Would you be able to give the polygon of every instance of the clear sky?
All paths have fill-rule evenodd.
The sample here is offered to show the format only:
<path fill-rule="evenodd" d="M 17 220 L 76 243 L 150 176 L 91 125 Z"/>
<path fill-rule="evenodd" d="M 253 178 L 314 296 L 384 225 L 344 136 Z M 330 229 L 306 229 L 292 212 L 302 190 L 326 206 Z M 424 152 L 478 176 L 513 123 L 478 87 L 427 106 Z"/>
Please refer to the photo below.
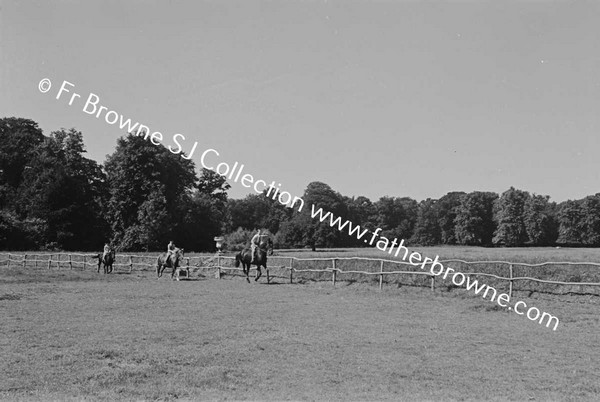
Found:
<path fill-rule="evenodd" d="M 89 156 L 102 163 L 125 132 L 83 112 L 83 102 L 69 106 L 68 99 L 55 100 L 56 91 L 64 79 L 76 85 L 74 91 L 86 97 L 91 91 L 99 96 L 101 104 L 168 137 L 178 132 L 199 143 L 193 159 L 199 164 L 199 154 L 211 147 L 221 152 L 220 161 L 243 163 L 256 178 L 281 182 L 283 189 L 300 196 L 310 181 L 323 181 L 344 195 L 365 195 L 374 201 L 383 196 L 409 196 L 416 199 L 438 198 L 450 191 L 504 191 L 511 186 L 562 201 L 600 192 L 600 2 L 535 1 L 443 2 L 389 1 L 300 1 L 272 2 L 244 1 L 0 1 L 0 117 L 15 116 L 37 120 L 45 134 L 62 127 L 82 130 Z M 239 199 L 252 191 L 234 182 L 229 196 Z M 40 79 L 48 77 L 54 85 L 46 95 L 37 90 Z"/>

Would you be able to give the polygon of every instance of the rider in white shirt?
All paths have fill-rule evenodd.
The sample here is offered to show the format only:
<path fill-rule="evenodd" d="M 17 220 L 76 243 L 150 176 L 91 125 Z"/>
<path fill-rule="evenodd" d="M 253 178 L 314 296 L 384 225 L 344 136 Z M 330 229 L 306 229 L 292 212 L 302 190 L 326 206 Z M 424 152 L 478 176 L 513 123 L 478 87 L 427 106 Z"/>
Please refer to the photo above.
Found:
<path fill-rule="evenodd" d="M 256 256 L 255 252 L 260 243 L 261 234 L 259 229 L 257 232 L 252 238 L 250 242 L 251 247 L 252 261 L 255 261 L 256 257 Z"/>

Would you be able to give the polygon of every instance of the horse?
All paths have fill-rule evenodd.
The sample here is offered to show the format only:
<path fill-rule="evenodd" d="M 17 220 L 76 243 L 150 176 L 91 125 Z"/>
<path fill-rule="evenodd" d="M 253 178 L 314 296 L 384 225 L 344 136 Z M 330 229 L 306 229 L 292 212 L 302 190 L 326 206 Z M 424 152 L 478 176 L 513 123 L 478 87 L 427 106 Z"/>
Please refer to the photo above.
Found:
<path fill-rule="evenodd" d="M 268 236 L 266 240 L 262 239 L 261 240 L 258 246 L 264 250 L 266 250 L 269 256 L 272 256 L 274 252 L 273 242 L 271 238 L 269 237 Z"/>
<path fill-rule="evenodd" d="M 179 280 L 179 267 L 180 263 L 183 258 L 184 254 L 184 249 L 178 248 L 172 253 L 171 258 L 168 258 L 168 253 L 160 254 L 157 258 L 157 264 L 156 268 L 157 272 L 157 279 L 161 277 L 163 272 L 166 267 L 172 268 L 171 278 L 172 280 L 177 272 L 177 280 Z"/>
<path fill-rule="evenodd" d="M 259 246 L 256 249 L 256 261 L 252 262 L 252 254 L 250 248 L 245 248 L 236 255 L 235 260 L 235 267 L 239 267 L 240 263 L 242 264 L 244 274 L 246 275 L 247 282 L 250 283 L 249 276 L 250 267 L 253 263 L 257 266 L 257 270 L 255 278 L 255 282 L 262 276 L 261 266 L 265 268 L 267 272 L 267 276 L 268 278 L 267 257 L 267 251 Z"/>
<path fill-rule="evenodd" d="M 99 258 L 97 271 L 99 274 L 101 263 L 103 266 L 104 274 L 109 274 L 113 272 L 113 264 L 115 260 L 115 250 L 111 248 L 110 252 L 105 255 L 100 255 L 99 253 L 98 258 Z"/>

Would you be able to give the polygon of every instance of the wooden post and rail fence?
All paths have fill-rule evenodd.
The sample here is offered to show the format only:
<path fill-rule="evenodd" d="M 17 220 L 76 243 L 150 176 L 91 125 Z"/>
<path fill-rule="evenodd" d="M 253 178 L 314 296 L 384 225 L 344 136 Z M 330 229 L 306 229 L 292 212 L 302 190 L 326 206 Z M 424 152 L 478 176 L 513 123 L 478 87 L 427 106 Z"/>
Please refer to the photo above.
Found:
<path fill-rule="evenodd" d="M 430 277 L 430 288 L 435 291 L 437 277 L 427 269 L 421 269 L 420 264 L 416 266 L 405 261 L 360 257 L 303 258 L 282 256 L 269 257 L 269 268 L 266 273 L 268 283 L 273 278 L 280 278 L 293 283 L 294 279 L 299 280 L 304 276 L 317 275 L 319 280 L 324 280 L 329 273 L 333 287 L 339 280 L 346 280 L 350 274 L 376 278 L 380 289 L 384 286 L 384 278 L 399 275 Z M 467 276 L 486 277 L 508 282 L 508 295 L 512 296 L 515 282 L 521 281 L 560 286 L 600 286 L 600 263 L 592 262 L 552 262 L 532 263 L 501 261 L 466 261 L 457 259 L 439 260 L 446 268 L 448 263 L 457 264 L 461 266 L 452 265 L 455 271 Z M 99 254 L 89 254 L 56 252 L 58 253 L 36 253 L 30 254 L 0 253 L 0 267 L 27 269 L 44 267 L 48 270 L 55 269 L 97 269 L 99 262 Z M 197 271 L 214 270 L 215 278 L 221 278 L 225 272 L 233 273 L 242 269 L 233 266 L 234 257 L 222 255 L 196 255 L 185 258 L 181 269 L 186 271 L 189 278 L 190 269 Z M 131 273 L 135 270 L 146 271 L 155 271 L 157 255 L 126 255 L 120 254 L 113 265 L 116 271 L 125 271 Z M 569 275 L 568 267 L 588 267 L 588 276 L 595 279 L 591 281 L 558 280 L 554 278 L 543 279 L 530 276 L 515 276 L 515 269 L 533 269 L 556 268 L 551 274 L 559 274 L 565 277 L 581 278 L 581 273 Z M 467 272 L 459 268 L 481 266 L 494 267 L 491 271 L 505 271 L 505 276 L 492 272 Z M 350 269 L 343 269 L 344 264 L 362 267 L 370 265 L 372 270 Z M 443 286 L 447 286 L 451 281 L 438 277 L 437 281 Z M 272 270 L 277 270 L 281 275 L 271 275 Z M 408 266 L 408 270 L 397 269 L 403 265 Z"/>

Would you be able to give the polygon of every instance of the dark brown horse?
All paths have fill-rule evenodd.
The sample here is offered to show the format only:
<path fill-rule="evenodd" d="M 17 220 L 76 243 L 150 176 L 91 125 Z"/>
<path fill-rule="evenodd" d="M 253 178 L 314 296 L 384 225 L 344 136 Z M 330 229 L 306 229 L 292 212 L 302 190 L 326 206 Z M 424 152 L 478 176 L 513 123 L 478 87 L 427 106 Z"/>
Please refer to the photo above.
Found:
<path fill-rule="evenodd" d="M 113 272 L 113 264 L 115 260 L 116 255 L 115 254 L 115 250 L 111 248 L 110 252 L 105 255 L 98 255 L 99 260 L 98 263 L 98 267 L 97 271 L 99 274 L 101 263 L 103 266 L 104 274 L 109 274 Z"/>
<path fill-rule="evenodd" d="M 250 248 L 246 248 L 237 254 L 235 258 L 235 267 L 239 267 L 240 263 L 242 263 L 243 271 L 246 276 L 247 281 L 250 282 L 249 277 L 249 272 L 252 264 L 256 265 L 257 269 L 255 280 L 256 282 L 262 276 L 261 266 L 264 267 L 267 272 L 267 276 L 268 278 L 267 257 L 267 251 L 260 246 L 256 248 L 256 260 L 252 262 L 252 256 Z"/>
<path fill-rule="evenodd" d="M 179 278 L 179 268 L 180 264 L 183 259 L 184 255 L 184 249 L 178 247 L 172 254 L 169 259 L 167 253 L 160 254 L 157 259 L 157 264 L 156 268 L 157 272 L 157 279 L 161 277 L 163 272 L 166 267 L 172 268 L 171 278 L 172 280 L 177 272 L 177 278 Z"/>
<path fill-rule="evenodd" d="M 261 239 L 261 242 L 259 243 L 259 247 L 262 249 L 267 251 L 268 255 L 272 256 L 274 252 L 273 249 L 273 242 L 270 237 L 267 237 L 267 239 Z"/>

